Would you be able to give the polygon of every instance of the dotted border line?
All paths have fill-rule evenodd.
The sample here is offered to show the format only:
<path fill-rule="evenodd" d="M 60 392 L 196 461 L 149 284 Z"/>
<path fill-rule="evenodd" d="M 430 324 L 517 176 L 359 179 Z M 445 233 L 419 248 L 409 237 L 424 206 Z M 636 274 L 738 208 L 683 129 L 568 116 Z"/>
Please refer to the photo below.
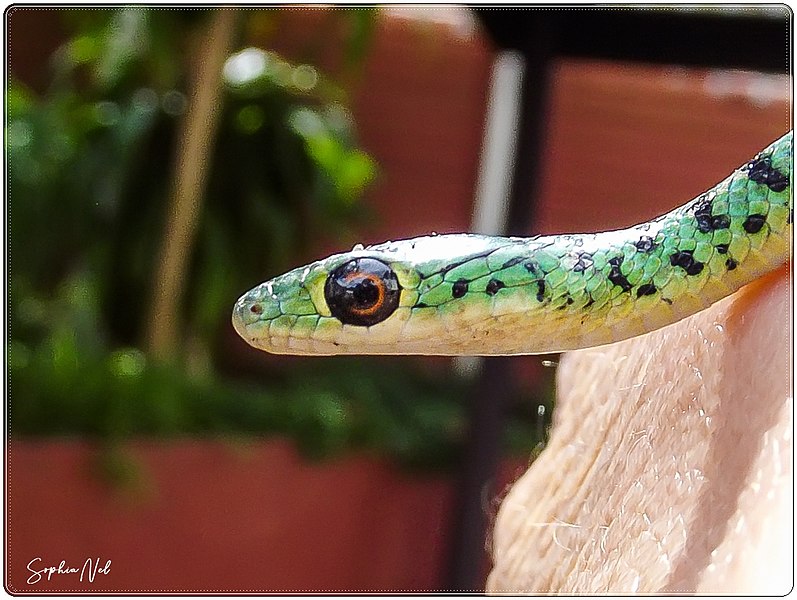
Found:
<path fill-rule="evenodd" d="M 261 594 L 265 593 L 298 595 L 310 593 L 317 594 L 379 594 L 402 593 L 406 594 L 441 593 L 457 593 L 483 596 L 483 592 L 470 590 L 340 590 L 318 589 L 296 590 L 246 589 L 131 589 L 91 588 L 77 589 L 17 589 L 11 583 L 11 551 L 9 543 L 11 538 L 10 501 L 9 491 L 11 480 L 11 444 L 6 449 L 5 467 L 6 507 L 4 518 L 6 533 L 4 543 L 7 559 L 5 588 L 14 593 L 20 594 L 41 595 L 75 593 L 154 593 L 178 594 L 183 593 L 244 593 Z M 490 10 L 521 10 L 554 11 L 582 10 L 603 11 L 645 10 L 654 11 L 670 10 L 671 6 L 607 6 L 603 7 L 583 5 L 567 7 L 495 7 Z M 97 7 L 85 6 L 81 7 L 59 6 L 43 7 L 11 6 L 4 13 L 4 30 L 7 46 L 6 79 L 10 74 L 10 46 L 11 32 L 10 21 L 13 13 L 18 11 L 97 10 Z M 313 11 L 324 10 L 371 10 L 372 6 L 303 6 L 250 6 L 257 9 L 276 10 Z M 781 12 L 786 19 L 786 62 L 787 72 L 791 72 L 790 44 L 792 32 L 791 12 L 787 6 L 769 6 L 767 12 Z M 248 9 L 249 5 L 239 6 L 173 7 L 126 7 L 164 11 L 195 11 Z M 407 8 L 418 11 L 450 10 L 450 6 L 426 6 L 398 5 L 393 8 Z M 499 590 L 496 594 L 556 593 L 550 590 Z M 701 12 L 708 13 L 728 11 L 721 5 L 701 7 Z M 785 108 L 788 126 L 793 129 L 792 102 Z M 762 12 L 762 8 L 751 6 L 734 8 L 738 12 Z M 7 173 L 5 172 L 6 196 L 9 206 L 11 195 Z M 10 437 L 10 412 L 6 410 L 6 436 Z M 696 590 L 670 590 L 669 593 L 693 594 Z M 7 257 L 7 282 L 10 277 L 10 251 Z M 10 314 L 6 314 L 6 331 L 10 333 Z M 10 407 L 10 377 L 8 377 L 6 386 Z M 6 229 L 10 227 L 9 219 L 10 214 L 6 212 Z"/>

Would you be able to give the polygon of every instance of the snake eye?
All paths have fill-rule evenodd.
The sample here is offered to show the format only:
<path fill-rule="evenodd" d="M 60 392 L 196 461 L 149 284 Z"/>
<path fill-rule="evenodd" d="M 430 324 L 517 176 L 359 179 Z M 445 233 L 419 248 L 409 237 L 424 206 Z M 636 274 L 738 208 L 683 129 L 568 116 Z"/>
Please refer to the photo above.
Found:
<path fill-rule="evenodd" d="M 371 326 L 388 318 L 397 309 L 401 289 L 396 275 L 389 266 L 379 260 L 368 258 L 361 258 L 348 261 L 330 272 L 325 283 L 324 294 L 327 304 L 333 316 L 345 324 L 364 326 Z"/>

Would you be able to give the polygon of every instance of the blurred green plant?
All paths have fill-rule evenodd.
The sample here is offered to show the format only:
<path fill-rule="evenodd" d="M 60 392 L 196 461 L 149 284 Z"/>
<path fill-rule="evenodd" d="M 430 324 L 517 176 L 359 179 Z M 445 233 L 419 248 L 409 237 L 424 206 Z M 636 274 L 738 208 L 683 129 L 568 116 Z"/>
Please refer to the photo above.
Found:
<path fill-rule="evenodd" d="M 17 435 L 90 434 L 113 440 L 133 435 L 234 434 L 289 434 L 308 455 L 319 456 L 353 447 L 371 448 L 415 466 L 450 466 L 462 441 L 464 382 L 420 373 L 414 363 L 394 360 L 381 362 L 338 359 L 278 369 L 263 367 L 259 384 L 241 382 L 226 356 L 231 305 L 242 291 L 290 266 L 321 241 L 350 233 L 365 212 L 359 200 L 377 173 L 373 159 L 358 147 L 343 88 L 311 64 L 294 64 L 270 50 L 245 46 L 228 58 L 224 68 L 224 105 L 183 303 L 185 356 L 173 364 L 160 364 L 140 350 L 157 246 L 162 231 L 176 131 L 188 102 L 183 58 L 208 12 L 122 8 L 114 10 L 60 10 L 70 38 L 53 54 L 51 87 L 40 97 L 14 78 L 8 87 L 6 135 L 10 202 L 10 342 L 8 348 L 11 429 Z M 365 56 L 373 15 L 363 11 L 334 11 L 341 18 L 353 18 L 346 67 Z M 535 431 L 530 419 L 513 421 L 513 431 L 526 449 Z M 279 19 L 276 11 L 258 11 L 257 19 Z"/>

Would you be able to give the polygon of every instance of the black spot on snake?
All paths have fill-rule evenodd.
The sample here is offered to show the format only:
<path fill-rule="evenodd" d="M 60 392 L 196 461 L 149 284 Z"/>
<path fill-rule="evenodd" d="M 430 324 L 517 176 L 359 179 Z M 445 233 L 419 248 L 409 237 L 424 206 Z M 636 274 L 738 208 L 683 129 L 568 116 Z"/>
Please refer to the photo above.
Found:
<path fill-rule="evenodd" d="M 502 265 L 502 269 L 506 269 L 514 266 L 518 264 L 524 260 L 524 258 L 522 257 L 515 257 L 513 258 L 508 260 Z"/>
<path fill-rule="evenodd" d="M 771 159 L 768 157 L 757 157 L 747 165 L 749 179 L 757 183 L 765 183 L 767 178 L 768 173 L 771 169 Z"/>
<path fill-rule="evenodd" d="M 633 286 L 628 282 L 626 277 L 621 273 L 620 266 L 623 260 L 622 256 L 613 258 L 608 261 L 612 268 L 608 276 L 609 281 L 613 284 L 619 286 L 625 292 L 630 291 Z"/>
<path fill-rule="evenodd" d="M 672 299 L 666 298 L 667 297 L 662 297 L 662 301 L 669 305 L 672 305 L 673 303 Z"/>
<path fill-rule="evenodd" d="M 497 279 L 491 279 L 488 283 L 485 290 L 488 295 L 494 295 L 502 288 L 506 287 L 504 283 Z"/>
<path fill-rule="evenodd" d="M 708 197 L 704 197 L 695 207 L 695 216 L 698 230 L 703 233 L 707 233 L 714 230 L 725 229 L 730 226 L 730 217 L 724 214 L 718 215 L 712 215 L 713 199 L 709 199 Z"/>
<path fill-rule="evenodd" d="M 634 245 L 638 251 L 643 252 L 650 252 L 654 249 L 656 245 L 654 242 L 652 237 L 648 236 L 642 236 Z"/>
<path fill-rule="evenodd" d="M 467 294 L 469 282 L 465 279 L 460 279 L 454 283 L 452 287 L 452 296 L 455 298 L 461 298 Z"/>
<path fill-rule="evenodd" d="M 725 263 L 728 270 L 734 270 L 737 266 L 738 265 L 737 261 L 732 258 L 728 258 Z"/>
<path fill-rule="evenodd" d="M 788 187 L 789 181 L 788 176 L 773 168 L 769 157 L 764 157 L 753 160 L 748 166 L 749 169 L 748 176 L 754 182 L 767 185 L 769 189 L 775 192 L 782 192 Z"/>
<path fill-rule="evenodd" d="M 711 221 L 712 216 L 711 213 L 713 202 L 713 200 L 705 196 L 703 196 L 696 206 L 694 212 L 697 223 L 697 229 L 703 233 L 706 233 L 712 230 Z"/>
<path fill-rule="evenodd" d="M 692 250 L 685 250 L 683 251 L 678 251 L 670 256 L 670 262 L 672 266 L 677 266 L 683 268 L 688 275 L 696 275 L 703 271 L 704 264 L 694 259 Z"/>
<path fill-rule="evenodd" d="M 587 269 L 593 266 L 593 258 L 591 253 L 585 252 L 579 252 L 577 256 L 577 260 L 573 267 L 573 272 L 583 272 Z"/>
<path fill-rule="evenodd" d="M 640 286 L 637 290 L 636 294 L 638 298 L 645 295 L 650 295 L 655 294 L 657 290 L 654 284 L 650 283 L 647 283 Z"/>
<path fill-rule="evenodd" d="M 730 227 L 731 219 L 729 215 L 722 214 L 720 215 L 715 215 L 712 219 L 712 228 L 715 230 L 722 229 L 726 229 Z"/>
<path fill-rule="evenodd" d="M 699 215 L 701 216 L 696 216 L 697 226 L 698 231 L 703 233 L 707 233 L 712 230 L 711 221 L 711 216 Z"/>
<path fill-rule="evenodd" d="M 538 291 L 536 296 L 537 302 L 543 302 L 544 298 L 545 288 L 545 283 L 543 279 L 538 279 L 537 281 Z"/>
<path fill-rule="evenodd" d="M 767 186 L 774 192 L 782 192 L 788 187 L 789 183 L 788 177 L 779 171 L 773 169 L 767 178 Z"/>
<path fill-rule="evenodd" d="M 743 227 L 747 233 L 753 234 L 759 232 L 762 228 L 766 220 L 766 216 L 759 214 L 752 214 L 748 216 L 743 224 Z"/>
<path fill-rule="evenodd" d="M 715 247 L 718 253 L 721 254 L 725 254 L 728 252 L 728 248 L 729 248 L 728 244 L 717 244 Z"/>

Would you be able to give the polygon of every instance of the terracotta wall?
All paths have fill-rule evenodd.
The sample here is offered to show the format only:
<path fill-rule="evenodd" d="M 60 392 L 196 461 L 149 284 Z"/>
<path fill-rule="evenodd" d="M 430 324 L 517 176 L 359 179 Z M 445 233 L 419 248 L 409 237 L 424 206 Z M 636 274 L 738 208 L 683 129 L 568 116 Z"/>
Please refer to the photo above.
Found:
<path fill-rule="evenodd" d="M 544 180 L 536 220 L 535 232 L 596 231 L 619 228 L 645 221 L 688 201 L 716 183 L 790 128 L 789 77 L 734 71 L 721 71 L 583 61 L 562 61 L 556 67 L 544 160 Z"/>
<path fill-rule="evenodd" d="M 316 464 L 303 461 L 286 441 L 200 441 L 138 442 L 124 447 L 138 474 L 125 485 L 115 485 L 100 476 L 102 452 L 85 441 L 12 441 L 9 450 L 9 496 L 7 590 L 14 592 L 101 590 L 167 592 L 430 590 L 439 589 L 441 568 L 446 558 L 446 530 L 452 503 L 452 486 L 448 477 L 416 477 L 398 472 L 387 463 L 360 455 Z M 111 559 L 110 574 L 80 583 L 78 574 L 57 574 L 29 585 L 28 578 L 45 566 L 58 566 L 61 560 L 78 567 L 99 556 L 101 564 Z"/>

